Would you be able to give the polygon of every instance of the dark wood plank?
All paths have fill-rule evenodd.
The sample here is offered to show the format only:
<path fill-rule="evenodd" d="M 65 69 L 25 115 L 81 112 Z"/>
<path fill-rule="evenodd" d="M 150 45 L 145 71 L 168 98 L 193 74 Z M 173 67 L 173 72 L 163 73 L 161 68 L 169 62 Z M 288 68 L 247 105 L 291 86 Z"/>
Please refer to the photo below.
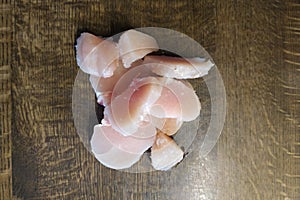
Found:
<path fill-rule="evenodd" d="M 299 37 L 294 30 L 299 30 L 300 8 L 300 3 L 255 1 L 251 2 L 229 2 L 221 1 L 218 5 L 218 22 L 220 30 L 217 44 L 217 56 L 226 86 L 228 107 L 226 122 L 218 147 L 218 164 L 220 172 L 220 183 L 224 185 L 219 194 L 222 199 L 298 199 L 300 194 L 299 181 L 300 167 L 299 152 L 299 114 L 300 76 L 299 69 L 300 57 L 296 54 L 300 51 L 299 44 Z"/>
<path fill-rule="evenodd" d="M 4 119 L 13 122 L 13 191 L 16 196 L 25 199 L 185 199 L 298 199 L 300 194 L 299 131 L 300 62 L 299 33 L 300 6 L 298 2 L 263 1 L 257 0 L 248 2 L 240 1 L 167 1 L 31 1 L 15 0 L 13 6 L 14 18 L 12 75 L 13 119 L 7 114 Z M 227 117 L 223 133 L 218 144 L 208 157 L 202 159 L 197 152 L 193 152 L 179 165 L 170 172 L 154 172 L 138 174 L 126 173 L 108 169 L 99 164 L 83 146 L 76 132 L 73 122 L 71 104 L 72 89 L 77 70 L 74 48 L 75 38 L 84 30 L 100 35 L 108 36 L 133 27 L 156 26 L 174 29 L 190 36 L 202 44 L 215 60 L 223 77 L 227 94 Z M 10 139 L 5 145 L 10 145 Z"/>
<path fill-rule="evenodd" d="M 16 61 L 13 73 L 18 77 L 14 81 L 15 120 L 16 131 L 14 139 L 14 146 L 18 149 L 14 153 L 14 186 L 16 195 L 28 199 L 45 199 L 45 195 L 50 199 L 134 199 L 183 198 L 187 195 L 196 198 L 200 191 L 214 191 L 214 187 L 204 187 L 204 185 L 212 185 L 215 179 L 211 178 L 213 174 L 206 172 L 209 167 L 205 166 L 199 169 L 198 162 L 206 163 L 206 160 L 200 161 L 196 154 L 188 158 L 186 163 L 179 168 L 171 172 L 156 172 L 145 174 L 128 174 L 108 169 L 100 165 L 82 146 L 72 123 L 71 108 L 71 95 L 73 83 L 77 70 L 73 46 L 77 32 L 85 29 L 100 35 L 110 35 L 131 27 L 152 26 L 178 27 L 179 30 L 200 40 L 209 48 L 213 49 L 214 37 L 208 37 L 214 29 L 214 2 L 207 4 L 196 4 L 180 2 L 171 5 L 166 1 L 161 3 L 131 2 L 126 2 L 122 4 L 112 3 L 108 4 L 92 2 L 88 4 L 78 3 L 65 4 L 61 3 L 34 3 L 28 4 L 22 1 L 16 1 L 16 8 L 16 35 Z M 191 12 L 197 20 L 185 28 L 180 24 L 189 24 L 191 20 Z M 170 17 L 173 12 L 182 12 L 175 20 Z M 182 173 L 186 167 L 190 168 L 186 173 Z M 197 27 L 201 25 L 201 32 Z M 194 189 L 194 193 L 187 192 Z M 188 165 L 195 162 L 194 166 Z M 182 188 L 187 193 L 182 193 Z M 192 170 L 195 173 L 187 173 Z M 181 184 L 175 184 L 180 180 Z M 166 17 L 165 22 L 161 21 Z"/>
<path fill-rule="evenodd" d="M 12 154 L 11 147 L 11 135 L 12 129 L 11 124 L 12 112 L 11 89 L 11 72 L 12 50 L 12 33 L 13 29 L 12 24 L 12 16 L 11 12 L 12 8 L 12 1 L 1 1 L 0 6 L 0 52 L 1 56 L 0 63 L 0 199 L 12 199 L 12 167 L 11 158 Z"/>

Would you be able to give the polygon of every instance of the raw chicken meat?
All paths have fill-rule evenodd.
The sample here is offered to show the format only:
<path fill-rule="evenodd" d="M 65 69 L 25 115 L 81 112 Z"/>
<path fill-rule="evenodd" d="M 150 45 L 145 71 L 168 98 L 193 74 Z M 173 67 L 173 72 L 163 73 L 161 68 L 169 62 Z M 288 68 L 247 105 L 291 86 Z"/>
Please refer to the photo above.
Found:
<path fill-rule="evenodd" d="M 98 103 L 101 105 L 106 106 L 110 104 L 111 99 L 112 91 L 111 87 L 115 86 L 109 82 L 114 82 L 113 78 L 114 76 L 107 78 L 99 77 L 91 74 L 89 80 L 96 95 L 97 99 L 97 103 Z M 107 81 L 107 85 L 106 83 Z M 111 79 L 113 80 L 110 80 Z"/>
<path fill-rule="evenodd" d="M 161 94 L 157 101 L 154 103 L 152 105 L 150 109 L 150 114 L 154 116 L 154 117 L 163 118 L 181 118 L 182 116 L 182 111 L 180 103 L 178 100 L 177 96 L 169 89 L 167 87 L 163 87 Z"/>
<path fill-rule="evenodd" d="M 155 138 L 155 135 L 152 136 L 148 138 L 138 138 L 131 136 L 124 136 L 119 133 L 112 128 L 111 125 L 105 125 L 99 124 L 94 127 L 94 133 L 97 137 L 93 139 L 97 140 L 98 138 L 98 142 L 102 142 L 104 141 L 121 150 L 127 152 L 136 154 L 140 154 L 145 152 L 145 151 L 151 147 L 154 142 Z M 107 146 L 103 144 L 99 147 L 104 147 L 104 149 L 97 149 L 97 153 L 100 154 L 101 152 L 104 153 L 108 150 Z"/>
<path fill-rule="evenodd" d="M 147 64 L 151 63 L 153 64 L 152 68 L 153 72 L 161 76 L 172 78 L 181 79 L 187 79 L 198 78 L 208 74 L 208 72 L 214 65 L 210 60 L 206 60 L 198 57 L 192 58 L 168 57 L 170 56 L 157 56 L 151 55 L 144 57 L 144 62 L 142 63 Z"/>
<path fill-rule="evenodd" d="M 122 94 L 112 99 L 111 105 L 107 106 L 105 110 L 104 114 L 106 114 L 108 119 L 112 124 L 115 129 L 125 136 L 131 135 L 136 132 L 141 125 L 145 125 L 145 121 L 146 122 L 150 120 L 147 120 L 148 108 L 160 97 L 162 88 L 158 83 L 157 79 L 153 77 L 145 77 L 147 78 L 138 79 L 133 81 L 130 87 L 125 90 Z"/>
<path fill-rule="evenodd" d="M 125 136 L 132 136 L 138 138 L 145 139 L 156 135 L 156 126 L 151 123 L 151 121 L 147 122 L 147 121 L 140 122 L 137 126 L 137 124 L 126 124 L 125 128 L 133 130 L 133 131 L 129 133 L 125 131 L 123 127 L 120 127 L 120 123 L 119 125 L 114 119 L 111 113 L 112 113 L 110 107 L 111 106 L 106 106 L 104 110 L 104 118 L 106 119 L 105 121 L 112 126 L 112 128 L 122 135 Z"/>
<path fill-rule="evenodd" d="M 103 154 L 98 154 L 93 151 L 95 158 L 105 166 L 109 168 L 118 170 L 123 169 L 129 168 L 130 167 L 134 164 L 139 161 L 142 155 L 143 154 L 134 154 L 127 152 L 125 152 L 121 150 L 116 148 L 112 148 L 107 152 Z"/>
<path fill-rule="evenodd" d="M 112 76 L 107 78 L 103 77 L 99 77 L 94 75 L 90 75 L 90 82 L 95 93 L 97 98 L 97 102 L 101 105 L 106 106 L 110 104 L 112 96 L 112 93 L 118 81 L 123 77 L 125 73 L 129 71 L 129 69 L 124 67 L 121 61 L 119 59 L 119 64 L 117 68 L 115 70 Z M 141 64 L 142 60 L 138 60 L 132 64 L 131 69 Z M 122 83 L 118 85 L 122 84 L 123 86 L 127 86 Z M 123 89 L 122 92 L 124 91 Z"/>
<path fill-rule="evenodd" d="M 148 35 L 138 31 L 134 30 L 128 30 L 123 33 L 120 37 L 120 39 L 118 43 L 122 60 L 125 67 L 125 68 L 129 68 L 133 62 L 144 57 L 146 55 L 150 53 L 159 49 L 158 45 L 155 39 L 152 37 Z"/>
<path fill-rule="evenodd" d="M 140 79 L 142 78 L 151 77 L 157 77 L 157 75 L 151 71 L 151 64 L 142 64 L 142 60 L 137 60 L 139 61 L 134 62 L 130 68 L 126 70 L 128 70 L 118 81 L 115 85 L 114 90 L 113 88 L 112 98 L 114 98 L 120 95 L 127 89 L 130 87 L 134 86 L 135 82 Z"/>
<path fill-rule="evenodd" d="M 112 76 L 107 78 L 95 76 L 96 75 L 90 75 L 90 82 L 96 94 L 98 103 L 105 106 L 110 104 L 111 97 L 114 87 L 117 82 L 128 70 L 129 69 L 124 68 L 121 63 L 120 63 L 119 67 L 115 70 L 113 75 Z"/>
<path fill-rule="evenodd" d="M 183 123 L 183 121 L 178 120 L 180 119 L 172 118 L 166 118 L 164 121 L 164 125 L 161 129 L 160 127 L 160 131 L 169 136 L 176 134 L 178 130 L 179 130 Z"/>
<path fill-rule="evenodd" d="M 165 118 L 178 118 L 182 121 L 191 121 L 197 118 L 200 113 L 201 107 L 199 99 L 194 90 L 190 88 L 187 84 L 182 81 L 177 80 L 169 78 L 157 78 L 160 82 L 167 90 L 162 90 L 168 93 L 161 95 L 157 102 L 154 103 L 154 109 L 151 109 L 150 114 L 156 117 Z M 159 110 L 155 109 L 158 104 L 160 108 L 164 108 Z M 170 113 L 175 115 L 168 114 Z"/>
<path fill-rule="evenodd" d="M 96 125 L 91 140 L 91 149 L 97 160 L 107 167 L 115 169 L 126 169 L 138 162 L 144 152 L 152 146 L 151 151 L 152 167 L 157 170 L 168 170 L 174 166 L 183 159 L 183 152 L 170 136 L 175 134 L 184 122 L 194 120 L 199 116 L 201 107 L 199 99 L 190 83 L 182 79 L 197 78 L 206 75 L 214 64 L 209 60 L 205 60 L 197 57 L 188 59 L 175 57 L 145 55 L 159 49 L 157 42 L 153 37 L 135 30 L 128 30 L 121 35 L 118 44 L 109 39 L 104 39 L 88 33 L 82 33 L 78 39 L 76 47 L 77 55 L 77 64 L 82 70 L 90 75 L 90 82 L 96 94 L 98 103 L 104 106 L 104 117 L 100 124 Z"/>
<path fill-rule="evenodd" d="M 89 33 L 82 33 L 80 37 L 77 40 L 76 51 L 77 49 L 77 63 L 80 68 L 86 73 L 100 77 L 109 77 L 113 75 L 114 70 L 118 67 L 119 61 L 118 62 L 119 56 L 119 51 L 116 44 L 112 41 L 95 36 Z"/>
<path fill-rule="evenodd" d="M 156 139 L 151 149 L 151 159 L 153 168 L 157 170 L 162 170 L 164 171 L 169 169 L 174 166 L 183 159 L 184 152 L 183 152 L 175 142 L 175 141 L 168 136 L 161 132 L 158 132 L 157 135 Z"/>
<path fill-rule="evenodd" d="M 171 136 L 177 133 L 177 132 L 181 127 L 183 123 L 183 122 L 176 118 L 158 118 L 151 115 L 151 120 L 155 122 L 152 124 L 156 124 L 156 127 L 158 131 L 160 131 L 165 134 L 169 136 Z"/>
<path fill-rule="evenodd" d="M 130 167 L 138 161 L 144 152 L 153 144 L 155 137 L 150 138 L 146 139 L 142 139 L 131 137 L 125 137 L 121 135 L 113 129 L 108 125 L 100 125 L 95 125 L 93 135 L 91 139 L 91 145 L 92 151 L 96 158 L 98 160 L 107 167 L 114 169 L 124 169 Z"/>
<path fill-rule="evenodd" d="M 98 124 L 99 125 L 95 125 L 94 128 L 93 134 L 90 143 L 91 141 L 91 147 L 93 151 L 93 153 L 99 154 L 103 154 L 109 151 L 113 146 L 107 138 L 102 132 L 102 127 L 108 125 L 104 125 Z"/>

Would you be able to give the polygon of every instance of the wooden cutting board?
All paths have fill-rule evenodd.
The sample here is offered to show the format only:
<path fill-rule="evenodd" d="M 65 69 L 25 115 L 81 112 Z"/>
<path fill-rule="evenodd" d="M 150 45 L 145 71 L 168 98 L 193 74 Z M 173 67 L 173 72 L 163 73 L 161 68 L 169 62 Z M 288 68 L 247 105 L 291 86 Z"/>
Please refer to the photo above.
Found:
<path fill-rule="evenodd" d="M 117 199 L 251 199 L 300 199 L 300 31 L 300 1 L 218 1 L 214 0 L 202 1 L 73 1 L 46 1 L 2 0 L 0 7 L 0 54 L 0 103 L 0 200 L 17 199 Z M 227 97 L 227 117 L 222 134 L 217 144 L 209 156 L 203 158 L 195 151 L 189 154 L 180 165 L 168 172 L 153 172 L 138 174 L 126 173 L 108 169 L 99 164 L 85 148 L 81 142 L 74 126 L 72 114 L 72 90 L 77 71 L 74 48 L 75 40 L 81 32 L 86 31 L 99 35 L 108 36 L 130 28 L 144 27 L 155 26 L 169 28 L 184 33 L 193 38 L 203 46 L 214 59 L 222 76 L 225 85 Z"/>

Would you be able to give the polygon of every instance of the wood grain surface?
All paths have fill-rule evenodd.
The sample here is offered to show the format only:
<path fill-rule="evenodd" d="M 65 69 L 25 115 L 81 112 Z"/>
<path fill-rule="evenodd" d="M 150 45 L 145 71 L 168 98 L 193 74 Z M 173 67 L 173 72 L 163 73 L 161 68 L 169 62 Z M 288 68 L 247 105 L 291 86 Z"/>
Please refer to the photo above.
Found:
<path fill-rule="evenodd" d="M 12 120 L 12 107 L 11 84 L 11 77 L 12 49 L 12 17 L 11 12 L 12 6 L 10 1 L 1 1 L 0 10 L 0 52 L 1 56 L 0 63 L 0 199 L 12 199 L 12 163 L 11 159 L 12 157 L 11 144 L 12 144 L 11 140 L 12 126 L 11 128 Z"/>
<path fill-rule="evenodd" d="M 0 200 L 19 199 L 29 200 L 62 199 L 114 200 L 119 199 L 171 199 L 177 200 L 220 199 L 224 200 L 239 199 L 275 199 L 292 200 L 300 199 L 300 2 L 296 0 L 280 1 L 265 1 L 261 0 L 243 1 L 210 0 L 206 1 L 136 1 L 101 1 L 1 0 L 0 15 L 0 90 Z M 195 151 L 191 153 L 175 168 L 167 172 L 153 172 L 137 174 L 120 172 L 103 167 L 83 146 L 74 126 L 72 114 L 72 89 L 78 69 L 76 64 L 74 46 L 76 39 L 81 32 L 86 31 L 99 35 L 108 36 L 127 29 L 146 26 L 155 26 L 173 29 L 186 34 L 198 41 L 213 57 L 223 78 L 227 95 L 227 117 L 222 134 L 216 146 L 208 156 L 203 158 Z"/>

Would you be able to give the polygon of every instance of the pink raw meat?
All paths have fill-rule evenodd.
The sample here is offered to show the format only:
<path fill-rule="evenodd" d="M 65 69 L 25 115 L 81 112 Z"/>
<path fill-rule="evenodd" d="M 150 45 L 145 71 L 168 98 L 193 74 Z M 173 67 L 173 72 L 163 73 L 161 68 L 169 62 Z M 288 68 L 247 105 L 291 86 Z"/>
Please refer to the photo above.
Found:
<path fill-rule="evenodd" d="M 169 169 L 174 166 L 183 159 L 184 152 L 178 146 L 173 139 L 161 132 L 158 132 L 155 142 L 152 147 L 151 150 L 151 159 L 153 168 L 157 170 L 162 170 L 164 171 Z"/>
<path fill-rule="evenodd" d="M 198 78 L 208 74 L 208 72 L 214 65 L 210 60 L 206 60 L 198 57 L 192 58 L 183 58 L 177 57 L 161 56 L 149 55 L 144 58 L 144 64 L 148 64 L 152 63 L 152 71 L 157 74 L 161 76 L 172 78 L 181 79 L 187 79 Z"/>
<path fill-rule="evenodd" d="M 116 44 L 112 41 L 95 36 L 89 33 L 82 33 L 80 37 L 77 40 L 76 50 L 77 52 L 77 63 L 80 68 L 85 72 L 99 77 L 109 77 L 113 75 L 114 70 L 118 67 L 119 51 Z"/>
<path fill-rule="evenodd" d="M 105 113 L 103 113 L 107 115 L 108 120 L 112 123 L 112 127 L 124 135 L 131 135 L 134 133 L 136 133 L 139 127 L 150 126 L 148 122 L 150 121 L 149 117 L 147 116 L 148 110 L 151 106 L 160 96 L 162 88 L 159 84 L 155 84 L 157 81 L 157 79 L 153 77 L 147 77 L 141 79 L 135 80 L 129 88 L 117 97 L 113 98 L 111 104 L 105 108 Z"/>
<path fill-rule="evenodd" d="M 119 41 L 118 44 L 120 50 L 120 54 L 125 68 L 129 68 L 133 62 L 144 57 L 146 55 L 150 53 L 159 49 L 158 45 L 155 39 L 149 35 L 143 33 L 135 30 L 129 30 L 124 32 L 121 36 Z"/>
<path fill-rule="evenodd" d="M 181 118 L 182 115 L 181 106 L 177 98 L 176 94 L 174 94 L 171 90 L 166 87 L 163 87 L 161 94 L 161 95 L 155 103 L 151 105 L 150 114 L 153 115 L 154 117 L 163 118 Z"/>
<path fill-rule="evenodd" d="M 119 133 L 112 128 L 111 125 L 103 125 L 99 124 L 101 125 L 96 125 L 94 128 L 94 134 L 96 138 L 98 143 L 101 148 L 103 148 L 107 150 L 108 148 L 104 145 L 102 144 L 103 142 L 104 141 L 119 149 L 127 152 L 136 154 L 140 154 L 144 152 L 150 147 L 151 147 L 154 141 L 155 137 L 156 136 L 154 136 L 147 138 L 138 138 L 131 136 L 124 136 Z M 105 151 L 101 149 L 99 153 L 99 148 L 96 152 L 99 154 L 101 152 L 105 152 Z M 96 147 L 96 145 L 93 146 Z"/>
<path fill-rule="evenodd" d="M 181 121 L 191 121 L 195 119 L 199 116 L 201 108 L 200 102 L 198 97 L 195 92 L 186 81 L 181 81 L 170 78 L 165 78 L 157 78 L 160 82 L 163 87 L 169 89 L 164 91 L 171 91 L 166 95 L 161 95 L 157 102 L 154 103 L 155 106 L 160 106 L 161 110 L 160 112 L 156 109 L 150 111 L 150 113 L 157 117 L 164 118 L 172 118 L 176 117 Z M 168 104 L 172 104 L 174 106 L 173 111 Z M 168 115 L 168 113 L 173 113 L 175 116 Z"/>
<path fill-rule="evenodd" d="M 111 103 L 110 102 L 110 101 L 113 89 L 118 80 L 123 76 L 123 74 L 127 72 L 128 70 L 121 65 L 123 64 L 120 64 L 118 68 L 114 71 L 114 74 L 110 77 L 107 78 L 95 76 L 96 75 L 90 75 L 90 82 L 96 94 L 98 101 L 98 103 L 105 106 Z"/>
<path fill-rule="evenodd" d="M 122 169 L 129 168 L 139 160 L 143 153 L 145 151 L 152 145 L 155 137 L 150 138 L 143 140 L 131 137 L 126 137 L 122 136 L 112 129 L 110 125 L 96 125 L 94 128 L 94 132 L 91 141 L 91 145 L 92 151 L 98 161 L 102 163 L 105 166 L 114 169 Z"/>

